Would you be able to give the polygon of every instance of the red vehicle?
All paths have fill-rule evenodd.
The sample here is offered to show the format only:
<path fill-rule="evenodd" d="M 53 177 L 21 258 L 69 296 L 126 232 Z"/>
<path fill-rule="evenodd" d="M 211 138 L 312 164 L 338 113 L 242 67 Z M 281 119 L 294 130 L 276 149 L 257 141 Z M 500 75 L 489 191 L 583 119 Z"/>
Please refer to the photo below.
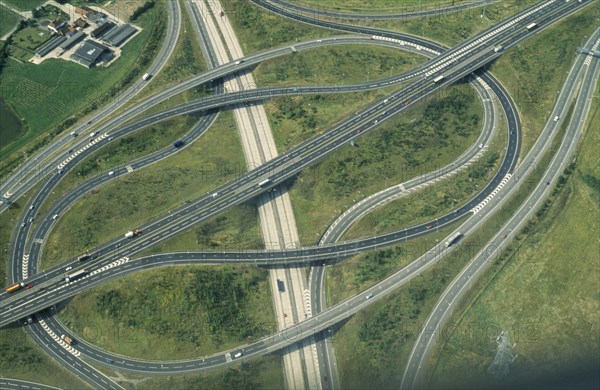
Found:
<path fill-rule="evenodd" d="M 428 229 L 426 230 L 429 230 L 433 228 L 433 226 L 432 225 L 428 225 L 426 228 Z"/>
<path fill-rule="evenodd" d="M 501 237 L 503 239 L 505 239 L 507 236 L 507 234 L 502 234 Z"/>
<path fill-rule="evenodd" d="M 30 284 L 26 286 L 26 289 L 30 289 L 34 286 L 31 284 Z"/>

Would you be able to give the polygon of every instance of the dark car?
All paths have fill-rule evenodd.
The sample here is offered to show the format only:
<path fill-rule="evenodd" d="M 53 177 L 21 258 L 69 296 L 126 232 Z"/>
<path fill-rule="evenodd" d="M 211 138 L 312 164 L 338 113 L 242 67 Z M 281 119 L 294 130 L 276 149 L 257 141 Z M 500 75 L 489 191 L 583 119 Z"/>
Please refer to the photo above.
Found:
<path fill-rule="evenodd" d="M 184 145 L 184 141 L 180 140 L 178 140 L 174 142 L 173 145 L 176 148 L 178 148 Z"/>

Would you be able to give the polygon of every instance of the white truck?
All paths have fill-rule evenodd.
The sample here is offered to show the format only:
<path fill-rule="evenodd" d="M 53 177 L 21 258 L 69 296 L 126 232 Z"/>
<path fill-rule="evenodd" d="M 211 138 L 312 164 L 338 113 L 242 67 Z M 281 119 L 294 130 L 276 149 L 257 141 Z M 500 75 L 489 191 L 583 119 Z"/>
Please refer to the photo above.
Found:
<path fill-rule="evenodd" d="M 124 237 L 127 238 L 131 238 L 140 234 L 142 232 L 138 229 L 134 230 L 136 231 L 130 231 L 126 233 Z"/>

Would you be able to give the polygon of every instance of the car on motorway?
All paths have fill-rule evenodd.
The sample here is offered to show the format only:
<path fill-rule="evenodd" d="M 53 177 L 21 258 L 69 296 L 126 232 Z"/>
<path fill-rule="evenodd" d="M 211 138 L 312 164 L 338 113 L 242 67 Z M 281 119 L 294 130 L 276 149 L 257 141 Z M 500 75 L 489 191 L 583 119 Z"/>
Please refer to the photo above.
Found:
<path fill-rule="evenodd" d="M 503 239 L 505 239 L 507 236 L 507 234 L 502 234 L 501 237 Z"/>
<path fill-rule="evenodd" d="M 106 358 L 106 362 L 111 364 L 115 362 L 111 359 L 107 358 Z"/>
<path fill-rule="evenodd" d="M 30 289 L 34 287 L 33 286 L 32 284 L 28 284 L 26 287 L 26 289 Z"/>
<path fill-rule="evenodd" d="M 78 133 L 77 133 L 73 131 L 74 132 L 69 133 L 72 134 L 70 135 L 74 137 L 78 136 Z"/>
<path fill-rule="evenodd" d="M 434 227 L 431 225 L 429 225 L 425 228 L 428 230 L 432 229 Z"/>
<path fill-rule="evenodd" d="M 23 222 L 21 225 L 21 227 L 25 227 L 26 226 L 26 222 Z"/>
<path fill-rule="evenodd" d="M 242 352 L 238 352 L 234 354 L 234 358 L 238 358 L 242 356 Z"/>
<path fill-rule="evenodd" d="M 554 121 L 557 122 L 560 118 L 557 114 L 554 118 Z"/>
<path fill-rule="evenodd" d="M 73 269 L 73 267 L 71 266 L 69 266 L 65 268 L 65 271 L 69 271 Z"/>
<path fill-rule="evenodd" d="M 71 154 L 73 151 L 73 149 L 71 149 L 67 151 L 67 154 Z"/>
<path fill-rule="evenodd" d="M 108 141 L 111 141 L 115 138 L 111 136 L 111 137 L 108 138 Z"/>
<path fill-rule="evenodd" d="M 87 122 L 88 125 L 93 123 L 92 122 L 91 120 Z"/>
<path fill-rule="evenodd" d="M 99 131 L 95 131 L 91 133 L 90 132 L 90 137 L 92 138 L 98 135 L 99 133 Z"/>
<path fill-rule="evenodd" d="M 28 318 L 27 316 L 26 323 L 27 324 L 31 324 L 33 321 L 31 316 L 29 316 Z"/>
<path fill-rule="evenodd" d="M 33 222 L 34 218 L 32 217 L 30 218 L 29 219 L 29 223 Z"/>
<path fill-rule="evenodd" d="M 110 176 L 114 175 L 114 171 L 111 171 L 107 174 Z"/>
<path fill-rule="evenodd" d="M 33 210 L 34 209 L 34 205 L 31 205 L 29 208 L 29 210 Z"/>
<path fill-rule="evenodd" d="M 173 145 L 176 148 L 178 148 L 184 145 L 184 141 L 182 140 L 178 140 L 174 142 Z"/>
<path fill-rule="evenodd" d="M 480 143 L 479 146 L 480 149 L 483 148 L 483 143 Z"/>
<path fill-rule="evenodd" d="M 53 215 L 52 219 L 55 220 L 57 219 L 59 215 L 58 214 L 54 214 L 56 215 Z"/>
<path fill-rule="evenodd" d="M 365 297 L 367 300 L 373 297 L 373 294 L 371 293 L 369 294 Z"/>

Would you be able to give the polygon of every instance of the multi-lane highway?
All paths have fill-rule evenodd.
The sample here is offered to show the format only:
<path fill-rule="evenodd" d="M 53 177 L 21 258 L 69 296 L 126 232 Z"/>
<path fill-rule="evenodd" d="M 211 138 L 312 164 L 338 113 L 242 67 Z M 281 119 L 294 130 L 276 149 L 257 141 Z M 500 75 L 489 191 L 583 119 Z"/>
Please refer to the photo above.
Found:
<path fill-rule="evenodd" d="M 424 64 L 412 75 L 421 77 L 408 87 L 336 126 L 329 131 L 308 142 L 216 191 L 220 195 L 202 197 L 177 211 L 178 215 L 163 217 L 144 226 L 144 234 L 135 240 L 114 239 L 97 249 L 98 258 L 90 275 L 77 282 L 65 284 L 60 281 L 63 276 L 62 268 L 56 268 L 31 279 L 38 285 L 48 286 L 45 291 L 28 291 L 10 298 L 2 296 L 2 325 L 52 304 L 57 295 L 59 300 L 116 276 L 115 272 L 127 273 L 127 267 L 140 269 L 141 259 L 131 260 L 127 257 L 143 249 L 147 243 L 159 241 L 231 206 L 256 196 L 266 191 L 353 138 L 370 130 L 382 121 L 403 110 L 428 94 L 472 72 L 501 54 L 492 49 L 498 44 L 509 48 L 532 33 L 522 27 L 534 18 L 540 29 L 583 6 L 575 3 L 546 2 L 536 11 L 531 9 L 488 31 Z M 146 261 L 145 266 L 154 266 L 171 261 L 217 262 L 245 260 L 288 263 L 345 257 L 381 246 L 399 242 L 426 233 L 423 225 L 377 237 L 328 246 L 302 249 L 296 251 L 197 253 L 186 259 L 182 255 L 166 254 Z M 454 212 L 437 220 L 438 226 L 446 226 L 470 214 L 501 185 L 514 166 L 519 152 L 519 126 L 516 112 L 502 89 L 490 80 L 489 84 L 505 107 L 511 131 L 505 159 L 500 170 L 489 185 L 471 201 Z M 337 305 L 295 327 L 299 333 L 291 337 L 281 334 L 245 347 L 244 356 L 249 357 L 289 345 L 335 321 L 345 318 L 365 306 L 364 298 L 360 296 L 345 302 L 346 307 Z M 199 360 L 162 364 L 125 359 L 111 363 L 124 369 L 149 372 L 179 372 L 218 367 L 231 362 L 234 351 L 205 358 L 201 365 Z M 196 102 L 170 110 L 170 114 L 179 114 L 187 109 L 206 111 L 210 108 L 225 107 L 254 98 L 249 91 L 240 98 L 225 94 L 218 97 Z M 431 263 L 423 261 L 407 267 L 406 274 L 382 282 L 374 292 L 381 297 L 399 286 Z M 154 97 L 137 105 L 135 114 L 125 113 L 122 118 L 132 118 L 180 88 L 185 88 L 185 82 L 158 98 Z M 251 61 L 262 62 L 250 55 L 241 66 L 225 65 L 221 76 L 248 67 Z M 41 223 L 33 236 L 45 237 L 51 226 L 50 220 L 47 224 Z M 273 90 L 272 96 L 287 93 L 299 93 L 301 88 Z M 38 259 L 41 247 L 34 245 L 28 253 L 31 258 Z M 117 244 L 124 244 L 121 253 L 117 256 L 108 252 Z M 18 244 L 23 246 L 14 260 L 20 260 L 24 252 L 26 233 Z M 338 41 L 335 37 L 328 41 L 307 43 L 307 48 Z M 196 78 L 187 85 L 210 80 L 206 74 Z M 55 174 L 50 181 L 57 179 L 47 187 L 52 188 L 60 179 L 60 174 Z M 83 158 L 82 154 L 68 164 L 69 168 Z M 40 191 L 38 200 L 40 205 L 46 194 Z M 415 39 L 412 44 L 425 48 L 421 41 Z M 82 194 L 99 183 L 80 189 Z M 256 185 L 267 178 L 269 184 L 262 186 Z M 67 208 L 77 196 L 63 203 Z M 147 124 L 162 118 L 155 115 Z M 367 87 L 380 88 L 375 82 Z M 257 100 L 270 97 L 263 94 Z M 445 77 L 441 80 L 437 79 L 441 73 Z M 311 93 L 307 87 L 302 93 Z M 34 267 L 38 260 L 29 263 Z"/>

